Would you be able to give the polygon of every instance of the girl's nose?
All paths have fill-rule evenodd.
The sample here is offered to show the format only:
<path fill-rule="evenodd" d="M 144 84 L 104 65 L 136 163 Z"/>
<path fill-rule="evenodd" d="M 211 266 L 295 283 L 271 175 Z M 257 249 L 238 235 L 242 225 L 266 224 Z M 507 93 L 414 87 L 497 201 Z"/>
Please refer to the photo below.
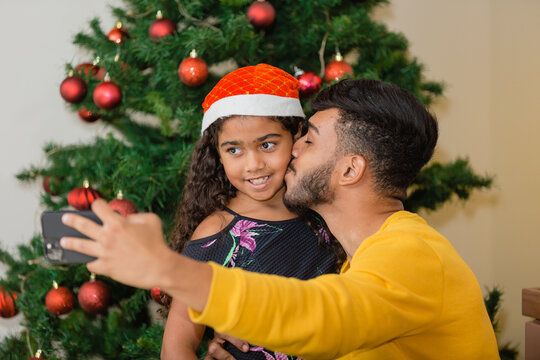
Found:
<path fill-rule="evenodd" d="M 247 170 L 252 172 L 260 170 L 264 168 L 265 164 L 264 159 L 262 155 L 256 152 L 249 152 L 247 158 L 247 165 L 246 163 Z"/>

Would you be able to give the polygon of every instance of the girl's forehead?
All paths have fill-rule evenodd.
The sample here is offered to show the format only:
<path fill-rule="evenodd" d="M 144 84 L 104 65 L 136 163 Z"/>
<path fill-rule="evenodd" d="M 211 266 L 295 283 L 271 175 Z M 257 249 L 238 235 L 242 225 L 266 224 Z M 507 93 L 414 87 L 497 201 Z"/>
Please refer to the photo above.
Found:
<path fill-rule="evenodd" d="M 224 122 L 221 128 L 220 135 L 226 133 L 235 132 L 239 135 L 241 135 L 237 132 L 245 133 L 243 132 L 263 131 L 270 130 L 275 131 L 276 129 L 280 129 L 284 131 L 283 126 L 279 121 L 269 117 L 259 116 L 242 115 L 242 116 L 236 115 L 231 117 Z"/>

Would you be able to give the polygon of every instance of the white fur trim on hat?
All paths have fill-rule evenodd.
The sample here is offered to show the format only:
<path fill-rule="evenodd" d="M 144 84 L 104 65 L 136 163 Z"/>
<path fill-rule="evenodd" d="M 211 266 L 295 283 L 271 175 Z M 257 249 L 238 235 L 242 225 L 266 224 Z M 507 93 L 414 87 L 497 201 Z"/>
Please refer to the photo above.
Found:
<path fill-rule="evenodd" d="M 208 110 L 204 113 L 201 130 L 201 134 L 215 121 L 219 118 L 226 116 L 237 115 L 266 116 L 292 116 L 305 117 L 300 101 L 295 98 L 264 94 L 248 94 L 244 95 L 236 95 L 223 98 L 214 102 Z"/>

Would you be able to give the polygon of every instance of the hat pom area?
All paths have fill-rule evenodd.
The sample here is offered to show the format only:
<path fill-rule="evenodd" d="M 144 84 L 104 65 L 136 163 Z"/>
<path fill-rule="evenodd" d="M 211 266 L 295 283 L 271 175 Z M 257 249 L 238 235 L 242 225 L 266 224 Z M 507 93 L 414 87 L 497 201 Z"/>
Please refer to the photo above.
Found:
<path fill-rule="evenodd" d="M 258 64 L 237 69 L 223 77 L 210 92 L 206 97 L 203 104 L 204 113 L 201 130 L 202 134 L 213 122 L 222 117 L 236 115 L 267 116 L 292 116 L 305 117 L 299 98 L 299 84 L 298 80 L 286 72 L 276 67 L 265 64 Z"/>

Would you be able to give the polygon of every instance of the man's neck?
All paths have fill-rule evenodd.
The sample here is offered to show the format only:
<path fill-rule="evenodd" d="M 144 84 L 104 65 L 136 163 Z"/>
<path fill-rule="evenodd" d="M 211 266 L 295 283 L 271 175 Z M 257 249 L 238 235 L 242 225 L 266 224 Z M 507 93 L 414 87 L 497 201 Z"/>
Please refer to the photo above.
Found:
<path fill-rule="evenodd" d="M 342 197 L 341 199 L 337 199 L 331 204 L 326 204 L 319 207 L 316 210 L 325 220 L 331 232 L 341 244 L 350 260 L 358 248 L 365 239 L 377 232 L 389 216 L 398 211 L 403 210 L 403 205 L 401 201 L 396 199 L 388 198 L 383 199 L 379 198 L 368 199 L 364 198 L 359 198 L 353 199 L 349 197 Z"/>

